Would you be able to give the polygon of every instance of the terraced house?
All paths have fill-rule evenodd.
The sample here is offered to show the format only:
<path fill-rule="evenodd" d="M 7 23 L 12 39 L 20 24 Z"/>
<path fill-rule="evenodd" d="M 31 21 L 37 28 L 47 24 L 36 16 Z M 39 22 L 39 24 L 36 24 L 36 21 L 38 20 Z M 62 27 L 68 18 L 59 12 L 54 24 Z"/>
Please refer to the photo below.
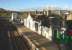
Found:
<path fill-rule="evenodd" d="M 47 15 L 45 14 L 49 12 L 44 11 L 44 13 L 43 14 L 39 14 L 33 15 L 29 13 L 27 18 L 24 19 L 24 26 L 26 26 L 26 27 L 31 29 L 31 30 L 36 32 L 40 35 L 44 36 L 45 37 L 51 41 L 52 41 L 54 37 L 54 33 L 56 30 L 56 32 L 60 31 L 62 20 L 61 22 L 60 17 L 57 16 L 59 15 L 50 14 L 52 15 L 47 14 Z"/>

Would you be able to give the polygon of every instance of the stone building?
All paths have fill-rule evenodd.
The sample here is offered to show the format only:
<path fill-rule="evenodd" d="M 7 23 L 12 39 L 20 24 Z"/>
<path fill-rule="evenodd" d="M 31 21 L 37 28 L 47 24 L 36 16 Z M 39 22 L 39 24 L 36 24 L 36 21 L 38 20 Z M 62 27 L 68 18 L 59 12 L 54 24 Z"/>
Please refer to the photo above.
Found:
<path fill-rule="evenodd" d="M 25 26 L 33 31 L 38 33 L 38 34 L 43 36 L 50 40 L 51 42 L 54 35 L 54 31 L 57 31 L 57 33 L 60 28 L 60 22 L 57 21 L 60 20 L 56 17 L 55 17 L 52 19 L 49 18 L 52 16 L 43 15 L 45 14 L 40 14 L 32 15 L 29 13 L 27 18 L 24 19 L 24 26 Z"/>

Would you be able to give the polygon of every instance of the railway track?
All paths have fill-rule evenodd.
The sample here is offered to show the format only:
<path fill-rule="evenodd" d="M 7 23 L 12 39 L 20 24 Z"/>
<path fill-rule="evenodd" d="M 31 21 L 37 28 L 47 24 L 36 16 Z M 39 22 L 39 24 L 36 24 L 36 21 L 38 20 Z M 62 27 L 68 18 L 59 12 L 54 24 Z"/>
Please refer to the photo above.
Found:
<path fill-rule="evenodd" d="M 12 45 L 13 50 L 29 50 L 29 49 L 26 39 L 22 38 L 24 37 L 22 36 L 17 35 L 19 36 L 15 36 L 15 34 L 11 32 L 11 35 L 10 33 L 11 36 L 10 35 Z"/>
<path fill-rule="evenodd" d="M 4 21 L 2 21 L 1 19 L 0 24 L 0 50 L 30 50 L 29 46 L 26 40 L 27 39 L 23 39 L 25 38 L 21 35 L 19 35 L 19 32 L 18 34 L 16 26 L 11 23 L 7 21 L 2 20 Z"/>

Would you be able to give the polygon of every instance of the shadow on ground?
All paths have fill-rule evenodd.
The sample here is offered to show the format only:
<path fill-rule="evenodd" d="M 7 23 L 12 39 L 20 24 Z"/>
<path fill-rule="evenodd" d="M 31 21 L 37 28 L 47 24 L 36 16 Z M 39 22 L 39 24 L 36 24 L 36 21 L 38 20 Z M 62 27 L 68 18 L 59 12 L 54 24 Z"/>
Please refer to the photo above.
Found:
<path fill-rule="evenodd" d="M 18 34 L 16 26 L 11 22 L 8 22 L 10 21 L 3 17 L 0 17 L 0 50 L 29 50 L 31 48 L 28 47 L 26 39 L 23 38 L 23 36 Z"/>

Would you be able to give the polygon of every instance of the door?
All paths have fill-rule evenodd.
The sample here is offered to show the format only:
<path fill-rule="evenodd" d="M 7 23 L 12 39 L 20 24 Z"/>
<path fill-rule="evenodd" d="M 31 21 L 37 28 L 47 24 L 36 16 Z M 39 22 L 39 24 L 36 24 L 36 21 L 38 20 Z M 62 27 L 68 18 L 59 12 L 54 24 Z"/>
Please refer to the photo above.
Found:
<path fill-rule="evenodd" d="M 35 30 L 38 31 L 38 23 L 35 23 Z"/>

